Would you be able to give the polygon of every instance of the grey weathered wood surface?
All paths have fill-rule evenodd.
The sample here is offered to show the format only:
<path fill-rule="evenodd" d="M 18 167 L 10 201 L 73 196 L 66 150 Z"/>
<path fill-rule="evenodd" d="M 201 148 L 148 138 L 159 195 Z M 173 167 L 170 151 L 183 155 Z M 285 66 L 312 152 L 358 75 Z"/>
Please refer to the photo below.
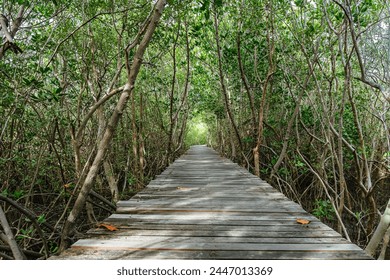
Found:
<path fill-rule="evenodd" d="M 107 218 L 104 222 L 116 226 L 119 230 L 111 232 L 101 228 L 90 230 L 87 238 L 79 240 L 69 249 L 53 259 L 221 259 L 371 259 L 361 248 L 347 241 L 336 232 L 305 211 L 297 204 L 291 201 L 268 184 L 227 159 L 219 156 L 215 151 L 204 146 L 193 146 L 186 154 L 179 158 L 141 192 L 128 201 L 120 201 L 117 205 L 117 213 Z M 310 224 L 302 225 L 295 222 L 299 218 L 310 220 Z"/>

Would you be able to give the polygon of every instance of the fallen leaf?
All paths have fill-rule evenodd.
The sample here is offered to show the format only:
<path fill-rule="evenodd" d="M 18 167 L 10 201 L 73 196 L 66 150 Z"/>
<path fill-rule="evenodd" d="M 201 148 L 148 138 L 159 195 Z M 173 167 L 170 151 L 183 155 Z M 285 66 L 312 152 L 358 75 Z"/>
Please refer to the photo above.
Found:
<path fill-rule="evenodd" d="M 97 225 L 99 226 L 97 227 L 103 227 L 110 231 L 117 231 L 118 229 L 118 228 L 114 226 L 109 224 L 102 223 Z"/>
<path fill-rule="evenodd" d="M 303 225 L 306 225 L 310 223 L 310 221 L 305 219 L 297 219 L 296 222 Z"/>
<path fill-rule="evenodd" d="M 177 187 L 177 189 L 182 190 L 190 190 L 190 188 L 186 187 L 179 187 L 181 186 Z"/>

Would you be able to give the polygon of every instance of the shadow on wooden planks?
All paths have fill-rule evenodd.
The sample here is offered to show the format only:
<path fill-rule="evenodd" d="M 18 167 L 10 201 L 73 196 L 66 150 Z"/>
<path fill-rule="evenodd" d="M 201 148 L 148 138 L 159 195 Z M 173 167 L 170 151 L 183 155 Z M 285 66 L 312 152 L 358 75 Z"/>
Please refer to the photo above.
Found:
<path fill-rule="evenodd" d="M 109 217 L 104 222 L 115 226 L 119 230 L 109 231 L 103 228 L 89 230 L 87 238 L 79 240 L 69 249 L 52 259 L 170 259 L 371 259 L 362 249 L 346 240 L 339 234 L 302 209 L 299 205 L 291 201 L 268 184 L 231 161 L 218 155 L 214 150 L 205 146 L 193 146 L 144 189 L 130 200 L 118 202 L 117 212 Z M 304 219 L 311 222 L 305 225 L 297 223 L 297 219 Z"/>

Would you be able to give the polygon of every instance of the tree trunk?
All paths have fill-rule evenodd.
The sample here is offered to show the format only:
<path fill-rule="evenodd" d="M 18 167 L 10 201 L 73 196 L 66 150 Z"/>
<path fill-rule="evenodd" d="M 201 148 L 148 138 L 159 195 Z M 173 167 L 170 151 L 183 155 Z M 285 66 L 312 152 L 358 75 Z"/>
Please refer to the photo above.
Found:
<path fill-rule="evenodd" d="M 145 146 L 143 134 L 143 125 L 144 119 L 143 114 L 144 116 L 144 111 L 143 106 L 144 108 L 143 100 L 143 96 L 141 93 L 140 97 L 139 114 L 139 121 L 138 140 L 138 144 L 139 154 L 138 152 L 139 158 L 139 180 L 142 188 L 143 186 L 144 188 L 144 171 L 146 166 L 145 153 Z"/>
<path fill-rule="evenodd" d="M 139 190 L 141 188 L 140 175 L 139 177 L 140 172 L 144 172 L 140 170 L 139 162 L 140 163 L 139 159 L 139 155 L 138 136 L 138 128 L 136 122 L 137 122 L 136 117 L 137 119 L 134 91 L 133 91 L 131 95 L 131 122 L 132 136 L 132 140 L 133 160 L 134 158 L 133 164 L 134 172 L 136 179 L 135 185 L 134 187 Z"/>
<path fill-rule="evenodd" d="M 219 38 L 219 29 L 216 9 L 214 6 L 214 27 L 217 52 L 218 62 L 219 71 L 219 75 L 222 93 L 223 95 L 225 108 L 228 118 L 229 121 L 233 129 L 237 139 L 240 149 L 241 152 L 243 149 L 242 143 L 239 131 L 233 116 L 230 106 L 230 101 L 229 101 L 227 89 L 224 75 L 223 71 L 222 58 L 222 53 Z"/>
<path fill-rule="evenodd" d="M 180 131 L 177 139 L 176 148 L 174 152 L 174 154 L 178 152 L 182 147 L 186 129 L 188 116 L 188 110 L 187 99 L 189 91 L 190 79 L 191 72 L 190 63 L 190 49 L 188 29 L 188 24 L 189 23 L 185 22 L 186 45 L 186 75 L 183 95 L 181 100 L 180 105 L 175 114 L 174 118 L 176 123 L 178 123 L 177 119 L 178 121 L 179 114 L 182 110 L 184 105 L 184 114 L 182 122 Z"/>
<path fill-rule="evenodd" d="M 275 70 L 274 57 L 275 46 L 273 24 L 273 12 L 272 1 L 270 1 L 268 6 L 270 10 L 269 9 L 269 14 L 267 17 L 269 26 L 267 28 L 268 57 L 268 69 L 266 78 L 264 84 L 262 93 L 262 97 L 260 107 L 258 113 L 258 126 L 256 146 L 253 148 L 254 164 L 254 168 L 255 166 L 254 172 L 256 176 L 260 177 L 260 148 L 262 140 L 263 129 L 264 113 L 267 93 L 267 89 Z"/>
<path fill-rule="evenodd" d="M 114 175 L 114 171 L 111 165 L 108 160 L 106 160 L 103 162 L 103 166 L 105 174 L 110 190 L 113 200 L 116 203 L 119 199 L 118 179 L 116 179 Z"/>
<path fill-rule="evenodd" d="M 287 153 L 287 150 L 292 129 L 295 120 L 299 112 L 299 111 L 301 104 L 302 99 L 307 87 L 307 85 L 311 76 L 313 72 L 313 70 L 312 69 L 307 77 L 296 102 L 296 105 L 293 113 L 288 123 L 285 135 L 284 134 L 282 150 L 279 156 L 277 161 L 273 167 L 272 170 L 270 177 L 271 179 L 276 174 Z"/>
<path fill-rule="evenodd" d="M 250 87 L 249 82 L 245 73 L 244 67 L 242 62 L 241 49 L 241 24 L 242 26 L 241 22 L 240 24 L 237 37 L 237 57 L 240 71 L 241 77 L 245 90 L 246 90 L 250 107 L 251 114 L 252 128 L 252 135 L 255 136 L 256 134 L 256 114 L 254 102 L 254 98 L 253 93 Z"/>
<path fill-rule="evenodd" d="M 133 93 L 137 76 L 141 66 L 143 56 L 159 21 L 163 10 L 166 4 L 166 0 L 158 0 L 155 6 L 142 39 L 135 53 L 131 66 L 128 70 L 128 80 L 105 130 L 104 134 L 98 145 L 98 150 L 92 165 L 88 173 L 72 210 L 69 215 L 65 224 L 61 238 L 60 251 L 62 251 L 69 247 L 69 236 L 73 233 L 76 220 L 80 214 L 85 204 L 87 198 L 94 184 L 98 171 L 113 137 L 116 128 L 125 108 L 129 98 Z"/>
<path fill-rule="evenodd" d="M 369 242 L 369 243 L 365 249 L 365 250 L 369 255 L 374 256 L 377 248 L 379 244 L 385 235 L 386 231 L 389 229 L 390 223 L 390 198 L 387 205 L 387 206 L 374 233 Z"/>
<path fill-rule="evenodd" d="M 338 206 L 337 212 L 338 211 L 340 217 L 342 217 L 345 205 L 345 198 L 347 183 L 344 174 L 344 164 L 343 147 L 343 143 L 342 138 L 344 125 L 343 124 L 343 119 L 344 111 L 346 100 L 347 93 L 351 90 L 351 71 L 350 64 L 346 63 L 344 67 L 345 77 L 343 94 L 341 107 L 339 115 L 340 115 L 339 120 L 339 130 L 338 132 L 339 136 L 337 140 L 338 142 L 337 156 L 335 158 L 337 162 L 339 177 L 339 197 L 337 201 L 336 197 L 336 203 L 338 200 L 337 208 Z M 338 230 L 341 234 L 342 229 L 342 225 L 339 221 L 338 226 Z M 347 48 L 347 37 L 345 40 L 345 51 Z M 347 56 L 347 53 L 344 54 Z M 337 188 L 336 191 L 337 194 Z"/>
<path fill-rule="evenodd" d="M 379 258 L 378 256 L 378 260 L 384 260 L 386 258 L 386 254 L 387 248 L 389 244 L 390 238 L 390 227 L 389 227 L 386 232 L 384 237 L 383 238 L 383 243 L 381 252 Z"/>
<path fill-rule="evenodd" d="M 177 67 L 176 56 L 176 50 L 178 43 L 178 42 L 181 26 L 180 19 L 177 23 L 177 27 L 176 34 L 173 44 L 172 49 L 172 60 L 173 66 L 172 64 L 173 72 L 171 86 L 170 97 L 169 95 L 170 100 L 169 109 L 169 122 L 170 120 L 169 128 L 168 143 L 167 148 L 166 165 L 169 165 L 172 159 L 172 151 L 174 144 L 174 130 L 176 125 L 177 119 L 177 113 L 175 117 L 174 114 L 174 103 L 175 103 L 174 99 L 176 84 Z"/>

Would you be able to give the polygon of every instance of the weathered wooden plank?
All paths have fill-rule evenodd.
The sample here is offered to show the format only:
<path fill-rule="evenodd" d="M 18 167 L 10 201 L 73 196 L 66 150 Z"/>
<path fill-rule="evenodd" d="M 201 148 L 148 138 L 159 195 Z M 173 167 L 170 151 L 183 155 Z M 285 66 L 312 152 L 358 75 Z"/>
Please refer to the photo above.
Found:
<path fill-rule="evenodd" d="M 327 227 L 322 226 L 318 225 L 313 225 L 309 228 L 302 227 L 286 226 L 253 226 L 245 225 L 247 226 L 231 225 L 201 225 L 201 228 L 206 231 L 229 231 L 238 230 L 241 228 L 245 228 L 245 230 L 268 232 L 266 231 L 291 232 L 303 232 L 311 230 L 320 231 L 334 231 Z M 130 229 L 158 230 L 169 230 L 173 228 L 180 230 L 193 230 L 200 227 L 196 224 L 182 225 L 184 224 L 163 224 L 141 223 L 136 223 L 128 224 L 125 222 L 111 221 L 109 222 L 121 228 Z"/>
<path fill-rule="evenodd" d="M 137 259 L 187 259 L 194 260 L 198 259 L 209 260 L 217 259 L 219 260 L 230 259 L 245 260 L 249 259 L 266 260 L 272 259 L 281 260 L 350 260 L 363 260 L 370 259 L 363 252 L 351 251 L 337 251 L 337 253 L 330 251 L 310 252 L 312 251 L 283 251 L 285 252 L 277 251 L 194 251 L 140 250 L 131 251 L 129 250 L 109 250 L 105 251 L 89 249 L 74 249 L 74 248 L 67 251 L 60 256 L 55 257 L 55 259 L 61 260 L 82 260 L 86 259 L 95 260 L 113 260 L 118 259 L 122 260 Z"/>
<path fill-rule="evenodd" d="M 259 197 L 257 198 L 266 197 L 286 197 L 276 191 L 270 191 L 260 188 L 256 187 L 254 188 L 248 187 L 244 189 L 235 188 L 231 189 L 223 189 L 209 188 L 206 186 L 199 186 L 193 187 L 186 185 L 180 184 L 176 184 L 176 186 L 166 187 L 161 187 L 159 186 L 148 188 L 136 195 L 145 195 L 149 194 L 154 195 L 162 194 L 160 195 L 168 194 L 166 195 L 172 194 L 170 195 L 184 194 L 192 196 L 193 195 L 200 195 L 203 193 L 206 195 L 212 195 L 219 196 L 217 195 L 225 196 L 230 195 Z"/>
<path fill-rule="evenodd" d="M 117 213 L 153 213 L 176 212 L 192 212 L 196 213 L 201 212 L 227 213 L 253 213 L 258 214 L 271 213 L 275 213 L 297 215 L 304 213 L 303 211 L 299 211 L 299 209 L 292 209 L 270 208 L 255 208 L 251 209 L 230 207 L 220 207 L 216 206 L 212 207 L 200 207 L 202 206 L 196 207 L 190 207 L 192 206 L 184 207 L 173 207 L 175 208 L 167 207 L 162 208 L 160 204 L 159 208 L 151 207 L 140 207 L 136 206 L 132 207 L 121 207 L 117 209 Z"/>
<path fill-rule="evenodd" d="M 197 199 L 198 200 L 205 199 L 201 196 L 193 194 L 189 194 L 189 193 L 185 191 L 181 193 L 158 193 L 140 194 L 132 198 L 133 200 L 138 201 L 146 201 L 150 200 L 157 201 L 178 201 L 193 200 Z M 218 200 L 234 202 L 239 201 L 251 202 L 257 199 L 254 196 L 249 194 L 222 194 L 205 193 L 210 195 L 209 200 L 213 200 L 218 201 Z M 287 202 L 287 204 L 292 203 L 284 197 L 263 195 L 259 200 L 259 202 L 269 203 L 270 201 L 274 201 Z M 117 206 L 121 206 L 121 204 Z"/>
<path fill-rule="evenodd" d="M 143 202 L 147 203 L 149 202 L 160 203 L 162 202 L 167 203 L 190 202 L 223 202 L 232 204 L 243 203 L 255 203 L 263 205 L 275 205 L 275 202 L 281 203 L 281 205 L 296 205 L 284 197 L 262 197 L 258 199 L 252 196 L 243 196 L 239 197 L 227 196 L 223 197 L 217 196 L 211 196 L 206 198 L 201 196 L 188 196 L 182 195 L 172 196 L 168 196 L 156 194 L 156 195 L 139 196 L 133 197 L 132 201 L 139 202 Z M 121 203 L 120 206 L 125 205 Z"/>
<path fill-rule="evenodd" d="M 127 240 L 110 238 L 112 239 L 82 239 L 76 242 L 72 247 L 75 248 L 87 247 L 91 248 L 131 250 L 146 250 L 150 249 L 161 250 L 193 250 L 212 251 L 216 250 L 233 251 L 335 251 L 339 250 L 344 251 L 360 251 L 361 249 L 353 243 L 340 244 L 330 244 L 326 243 L 314 244 L 305 243 L 299 244 L 294 244 L 266 243 L 262 244 L 252 243 L 213 243 L 192 243 L 188 242 L 184 243 L 178 243 L 162 242 L 158 243 L 141 240 Z"/>
<path fill-rule="evenodd" d="M 142 220 L 114 218 L 109 217 L 105 221 L 105 222 L 114 224 L 139 227 L 143 225 L 148 226 L 161 225 L 165 225 L 174 227 L 179 226 L 192 226 L 197 227 L 202 226 L 214 226 L 217 231 L 221 226 L 232 228 L 230 227 L 238 228 L 244 226 L 249 229 L 251 229 L 250 226 L 257 227 L 258 230 L 267 231 L 273 230 L 282 231 L 292 230 L 293 231 L 306 231 L 315 229 L 316 230 L 333 230 L 326 226 L 321 223 L 314 223 L 314 222 L 309 225 L 297 225 L 292 223 L 288 224 L 274 222 L 260 221 L 226 221 L 222 220 L 216 221 L 208 221 L 202 220 L 198 221 L 194 220 Z M 267 227 L 265 228 L 259 228 L 261 227 Z"/>
<path fill-rule="evenodd" d="M 104 222 L 121 226 L 130 226 L 139 227 L 143 225 L 147 226 L 164 225 L 173 227 L 180 226 L 191 226 L 195 227 L 204 226 L 215 226 L 217 231 L 221 226 L 237 228 L 244 227 L 250 229 L 249 226 L 257 227 L 256 230 L 269 231 L 275 230 L 280 231 L 298 231 L 321 230 L 334 230 L 319 222 L 314 224 L 314 222 L 309 225 L 296 225 L 292 223 L 288 223 L 267 221 L 240 221 L 236 220 L 230 221 L 219 220 L 214 222 L 202 220 L 198 221 L 194 220 L 144 220 L 112 218 L 107 218 Z"/>
<path fill-rule="evenodd" d="M 264 232 L 249 230 L 241 230 L 239 229 L 227 231 L 212 231 L 202 230 L 198 228 L 194 229 L 173 229 L 165 230 L 157 229 L 159 230 L 147 229 L 130 229 L 120 226 L 118 231 L 110 232 L 103 229 L 93 229 L 87 232 L 88 234 L 96 236 L 96 235 L 127 236 L 169 236 L 173 237 L 177 236 L 204 237 L 242 237 L 265 238 L 313 238 L 321 238 L 340 237 L 340 234 L 334 231 L 305 231 L 301 232 L 297 231 L 278 232 L 274 231 Z"/>
<path fill-rule="evenodd" d="M 267 217 L 267 219 L 260 217 L 253 217 L 253 219 L 246 218 L 238 219 L 221 218 L 217 219 L 201 218 L 178 217 L 176 216 L 173 218 L 166 218 L 162 219 L 157 217 L 143 217 L 143 215 L 139 215 L 136 217 L 130 214 L 114 214 L 104 220 L 107 222 L 126 222 L 129 224 L 150 223 L 157 224 L 184 224 L 207 225 L 237 225 L 241 226 L 245 225 L 272 226 L 291 226 L 308 229 L 314 226 L 320 226 L 329 228 L 319 221 L 315 220 L 311 221 L 310 224 L 306 225 L 299 224 L 293 219 L 288 220 L 286 219 L 272 219 L 272 217 Z"/>
<path fill-rule="evenodd" d="M 246 189 L 244 187 L 250 188 L 251 187 L 265 190 L 269 192 L 277 192 L 276 190 L 268 189 L 265 187 L 255 183 L 249 182 L 251 181 L 238 180 L 235 182 L 228 181 L 222 182 L 219 180 L 215 182 L 207 180 L 182 180 L 164 179 L 157 182 L 153 182 L 150 188 L 159 187 L 176 187 L 180 186 L 193 187 L 205 187 L 214 189 L 218 189 L 218 188 L 226 190 L 226 186 L 233 188 L 238 188 L 243 191 Z M 238 183 L 242 183 L 241 187 Z"/>
<path fill-rule="evenodd" d="M 320 244 L 324 243 L 341 244 L 349 244 L 346 240 L 340 237 L 320 238 L 307 238 L 291 237 L 287 238 L 279 237 L 267 237 L 208 237 L 178 236 L 138 236 L 120 235 L 116 235 L 114 240 L 124 240 L 126 241 L 131 240 L 140 244 L 144 242 L 147 244 L 170 243 L 174 244 L 179 243 L 243 243 L 248 244 L 252 243 L 259 244 L 300 244 L 304 243 L 309 244 Z M 101 235 L 95 240 L 102 240 L 113 239 L 113 237 L 109 235 Z"/>
<path fill-rule="evenodd" d="M 252 193 L 233 193 L 213 192 L 209 190 L 204 193 L 211 195 L 206 197 L 199 195 L 199 193 L 191 190 L 191 189 L 181 186 L 176 192 L 174 191 L 167 193 L 161 193 L 160 191 L 151 193 L 142 193 L 137 195 L 132 198 L 133 201 L 145 201 L 149 200 L 170 202 L 195 200 L 200 201 L 218 201 L 241 202 L 248 201 L 262 203 L 273 203 L 279 201 L 284 204 L 297 205 L 286 198 L 286 197 L 273 194 L 265 194 L 258 197 Z M 120 205 L 127 204 L 121 202 Z"/>
<path fill-rule="evenodd" d="M 191 206 L 195 206 L 197 208 L 204 206 L 220 207 L 224 207 L 240 209 L 265 209 L 269 208 L 272 209 L 279 208 L 277 209 L 299 210 L 304 212 L 302 207 L 290 201 L 282 201 L 278 199 L 258 200 L 254 199 L 246 200 L 236 200 L 236 201 L 227 199 L 199 198 L 188 197 L 188 199 L 166 199 L 166 200 L 157 198 L 145 199 L 135 199 L 123 202 L 117 204 L 118 207 L 143 207 L 147 206 L 154 207 L 166 207 L 173 208 L 177 207 L 179 208 Z"/>
<path fill-rule="evenodd" d="M 308 220 L 313 223 L 314 222 L 321 223 L 318 219 L 304 212 L 301 216 L 273 215 L 272 214 L 266 215 L 248 215 L 244 213 L 240 215 L 238 214 L 231 214 L 227 213 L 222 215 L 217 213 L 205 213 L 183 213 L 179 214 L 175 213 L 159 214 L 113 214 L 108 218 L 112 218 L 124 216 L 125 218 L 137 220 L 145 220 L 143 221 L 152 220 L 194 220 L 198 221 L 202 220 L 215 221 L 213 220 L 234 221 L 238 220 L 241 221 L 265 221 L 269 222 L 292 224 L 297 224 L 296 220 L 299 218 L 303 218 Z"/>
<path fill-rule="evenodd" d="M 165 197 L 205 197 L 201 194 L 209 195 L 210 197 L 223 198 L 225 197 L 230 198 L 248 198 L 248 197 L 256 199 L 257 198 L 261 199 L 270 198 L 281 198 L 286 199 L 286 197 L 281 194 L 277 192 L 269 192 L 261 190 L 252 191 L 234 190 L 214 190 L 206 188 L 201 189 L 199 188 L 191 188 L 184 186 L 179 186 L 174 188 L 168 189 L 161 189 L 161 188 L 154 190 L 149 189 L 137 194 L 132 198 L 135 199 L 145 197 L 158 197 L 156 196 Z"/>
<path fill-rule="evenodd" d="M 208 189 L 219 189 L 227 191 L 233 191 L 237 189 L 241 191 L 250 191 L 248 190 L 258 191 L 260 190 L 270 192 L 277 192 L 276 190 L 261 184 L 257 183 L 248 182 L 240 184 L 236 182 L 229 184 L 229 188 L 227 188 L 218 183 L 204 182 L 198 182 L 192 181 L 186 182 L 177 180 L 174 182 L 170 182 L 168 183 L 163 180 L 153 181 L 144 191 L 152 190 L 152 191 L 156 188 L 169 188 L 169 187 L 173 188 L 179 186 L 184 186 L 191 187 L 193 183 L 197 183 L 192 187 L 202 187 Z"/>
<path fill-rule="evenodd" d="M 197 209 L 201 208 L 214 209 L 235 209 L 252 210 L 261 211 L 265 210 L 277 212 L 284 211 L 282 212 L 291 211 L 304 211 L 301 207 L 297 205 L 286 203 L 285 204 L 273 203 L 270 201 L 262 203 L 260 200 L 260 202 L 252 201 L 249 203 L 246 201 L 235 201 L 237 202 L 218 200 L 209 200 L 205 201 L 197 199 L 189 199 L 187 200 L 183 200 L 181 201 L 175 200 L 171 202 L 165 202 L 162 200 L 157 201 L 151 200 L 133 200 L 126 203 L 120 204 L 119 207 L 128 208 L 132 207 L 135 208 L 147 207 L 160 208 L 186 208 L 186 209 L 190 208 Z"/>

